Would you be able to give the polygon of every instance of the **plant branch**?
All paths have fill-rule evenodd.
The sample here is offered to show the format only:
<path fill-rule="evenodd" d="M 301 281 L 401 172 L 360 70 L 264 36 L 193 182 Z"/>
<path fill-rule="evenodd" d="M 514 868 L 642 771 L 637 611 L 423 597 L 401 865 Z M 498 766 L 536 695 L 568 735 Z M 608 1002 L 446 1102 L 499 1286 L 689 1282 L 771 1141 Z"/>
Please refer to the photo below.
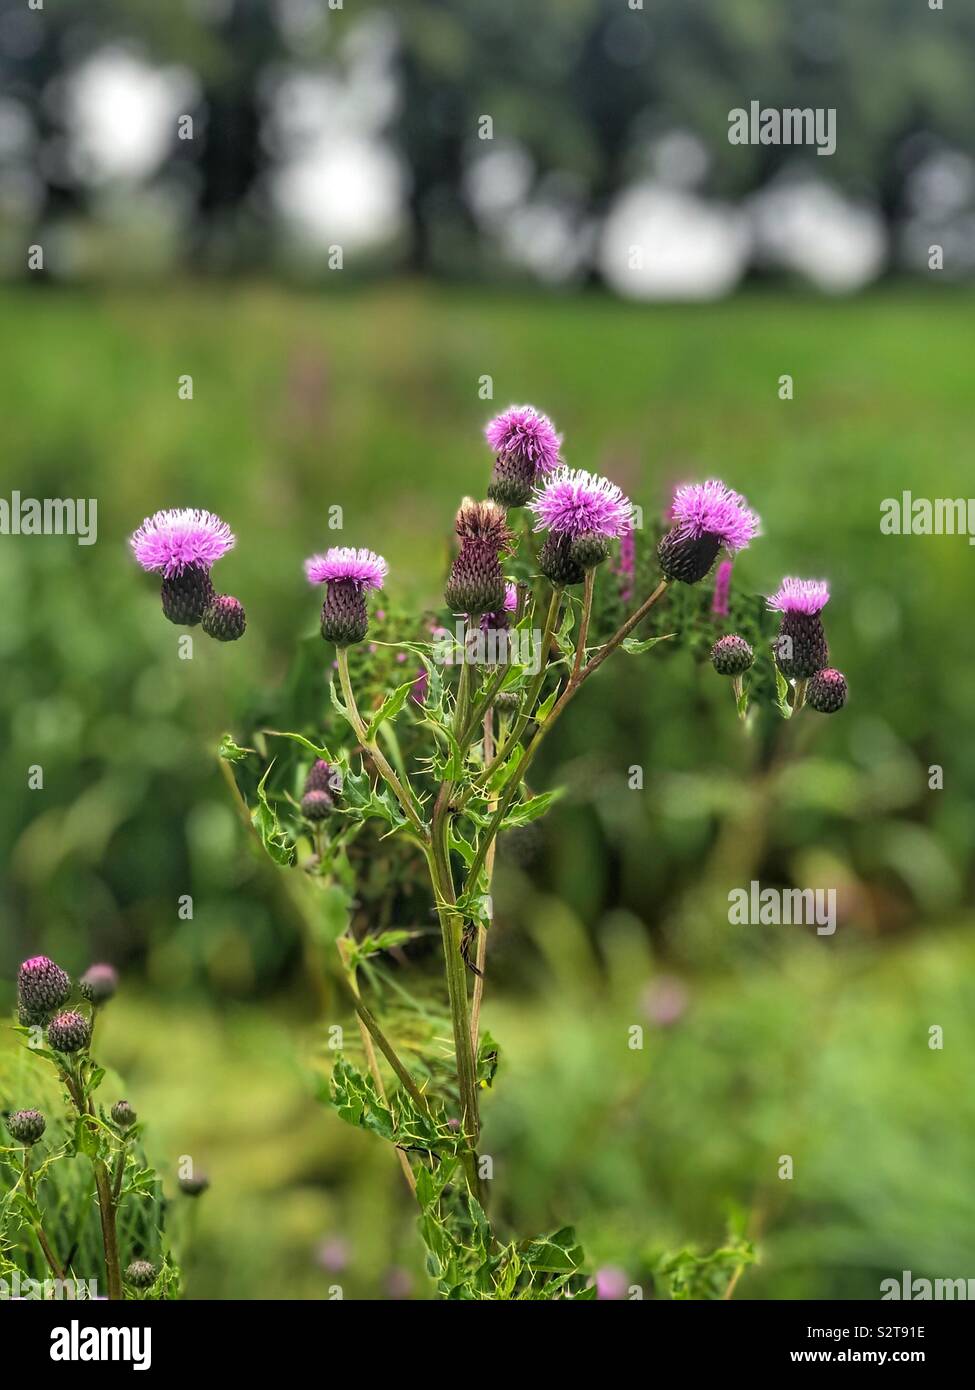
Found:
<path fill-rule="evenodd" d="M 360 713 L 355 699 L 348 667 L 348 648 L 337 647 L 337 660 L 341 685 L 353 726 L 360 741 L 367 750 L 378 770 L 396 796 L 405 814 L 422 839 L 426 840 L 426 829 L 418 813 L 413 795 L 405 789 L 375 740 L 368 737 L 367 727 Z"/>

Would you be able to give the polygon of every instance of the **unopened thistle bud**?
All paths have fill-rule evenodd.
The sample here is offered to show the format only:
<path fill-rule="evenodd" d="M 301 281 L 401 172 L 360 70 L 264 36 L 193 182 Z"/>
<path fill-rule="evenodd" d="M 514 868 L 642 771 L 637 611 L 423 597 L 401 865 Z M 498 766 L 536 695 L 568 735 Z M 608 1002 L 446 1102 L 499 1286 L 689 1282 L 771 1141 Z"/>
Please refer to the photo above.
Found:
<path fill-rule="evenodd" d="M 786 577 L 782 582 L 778 591 L 767 599 L 769 609 L 782 613 L 780 629 L 774 645 L 776 663 L 784 676 L 791 679 L 808 679 L 827 666 L 828 646 L 820 615 L 829 598 L 829 587 L 825 581 L 808 580 Z"/>
<path fill-rule="evenodd" d="M 478 618 L 482 614 L 505 610 L 506 584 L 499 555 L 509 550 L 512 540 L 503 508 L 492 501 L 477 501 L 465 497 L 457 514 L 455 528 L 461 543 L 459 552 L 453 563 L 445 589 L 445 601 L 452 611 Z"/>
<path fill-rule="evenodd" d="M 833 668 L 825 668 L 810 678 L 806 690 L 806 703 L 816 711 L 825 714 L 830 714 L 838 711 L 846 704 L 848 696 L 848 685 L 845 677 L 840 671 Z"/>
<path fill-rule="evenodd" d="M 129 541 L 137 562 L 148 572 L 162 572 L 161 596 L 164 615 L 173 623 L 189 626 L 198 625 L 215 596 L 210 574 L 211 566 L 236 543 L 228 525 L 212 513 L 198 509 L 165 509 L 146 519 Z"/>
<path fill-rule="evenodd" d="M 609 542 L 628 533 L 632 524 L 632 505 L 619 488 L 607 479 L 584 471 L 562 467 L 553 472 L 534 492 L 529 507 L 535 518 L 535 531 L 548 530 L 548 535 L 539 552 L 539 566 L 543 574 L 557 587 L 578 583 L 585 579 L 585 572 L 605 560 L 609 552 Z"/>
<path fill-rule="evenodd" d="M 47 1034 L 49 1044 L 56 1051 L 67 1054 L 84 1050 L 89 1045 L 91 1034 L 91 1026 L 89 1020 L 80 1013 L 69 1011 L 55 1016 L 48 1025 Z"/>
<path fill-rule="evenodd" d="M 665 579 L 691 584 L 698 582 L 709 573 L 722 547 L 732 554 L 746 547 L 759 530 L 759 517 L 747 508 L 744 499 L 716 479 L 703 484 L 685 485 L 676 490 L 671 512 L 674 525 L 663 536 L 658 546 L 658 557 Z"/>
<path fill-rule="evenodd" d="M 301 810 L 306 819 L 315 822 L 326 819 L 333 808 L 333 802 L 331 796 L 325 791 L 313 789 L 304 793 L 301 802 Z"/>
<path fill-rule="evenodd" d="M 305 793 L 313 791 L 322 791 L 331 794 L 337 785 L 338 771 L 323 759 L 317 759 L 312 765 L 306 776 L 303 789 Z"/>
<path fill-rule="evenodd" d="M 67 1001 L 71 991 L 71 982 L 68 974 L 48 958 L 40 956 L 24 961 L 20 967 L 18 977 L 18 999 L 19 1017 L 22 1024 L 29 1025 L 43 1023 Z"/>
<path fill-rule="evenodd" d="M 485 436 L 496 457 L 487 497 L 505 507 L 518 507 L 526 504 L 539 477 L 550 472 L 558 465 L 561 440 L 549 419 L 529 405 L 511 407 L 491 421 L 485 430 Z"/>
<path fill-rule="evenodd" d="M 209 1179 L 203 1174 L 179 1178 L 178 1182 L 181 1191 L 184 1195 L 195 1198 L 203 1194 L 210 1187 Z"/>
<path fill-rule="evenodd" d="M 342 647 L 361 643 L 369 629 L 365 595 L 371 589 L 381 589 L 388 571 L 386 560 L 368 549 L 345 547 L 333 547 L 323 555 L 316 555 L 305 561 L 305 572 L 310 583 L 327 585 L 321 618 L 321 632 L 324 639 Z"/>
<path fill-rule="evenodd" d="M 79 979 L 79 988 L 84 997 L 97 1006 L 108 1002 L 116 993 L 119 981 L 118 973 L 110 964 L 99 963 L 91 966 Z"/>
<path fill-rule="evenodd" d="M 211 638 L 225 642 L 238 640 L 244 633 L 246 626 L 245 610 L 237 598 L 227 595 L 220 595 L 213 598 L 202 615 L 202 629 Z"/>
<path fill-rule="evenodd" d="M 519 709 L 521 701 L 520 695 L 514 691 L 499 691 L 495 696 L 493 702 L 498 711 L 507 714 L 513 713 Z"/>
<path fill-rule="evenodd" d="M 37 1142 L 42 1136 L 46 1127 L 46 1120 L 44 1115 L 36 1109 L 24 1109 L 8 1115 L 6 1119 L 6 1126 L 12 1138 L 18 1143 L 29 1146 Z"/>
<path fill-rule="evenodd" d="M 125 1280 L 135 1288 L 144 1289 L 149 1287 L 154 1283 L 157 1276 L 156 1266 L 152 1262 L 145 1260 L 135 1260 L 128 1265 L 125 1271 Z"/>
<path fill-rule="evenodd" d="M 732 677 L 739 676 L 749 669 L 754 661 L 754 652 L 750 645 L 738 634 L 730 634 L 719 639 L 713 645 L 710 655 L 714 669 L 718 674 Z"/>
<path fill-rule="evenodd" d="M 111 1112 L 112 1120 L 121 1128 L 126 1129 L 131 1127 L 136 1122 L 137 1114 L 127 1100 L 120 1100 L 113 1105 Z"/>

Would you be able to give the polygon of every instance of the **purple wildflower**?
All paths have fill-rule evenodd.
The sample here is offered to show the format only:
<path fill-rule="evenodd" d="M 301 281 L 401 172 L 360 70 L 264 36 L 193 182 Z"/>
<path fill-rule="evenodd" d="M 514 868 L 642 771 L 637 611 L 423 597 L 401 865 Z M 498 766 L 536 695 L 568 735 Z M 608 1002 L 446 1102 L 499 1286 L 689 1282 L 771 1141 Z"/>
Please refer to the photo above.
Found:
<path fill-rule="evenodd" d="M 68 1000 L 71 990 L 71 982 L 67 973 L 47 957 L 39 956 L 28 959 L 21 964 L 18 975 L 18 1001 L 20 1022 L 24 1025 L 43 1023 Z"/>
<path fill-rule="evenodd" d="M 823 580 L 809 580 L 787 577 L 782 580 L 777 592 L 767 598 L 767 605 L 770 610 L 786 613 L 798 613 L 808 615 L 819 614 L 830 598 L 829 584 Z"/>
<path fill-rule="evenodd" d="M 216 596 L 210 577 L 210 566 L 235 545 L 235 538 L 228 525 L 213 513 L 199 509 L 163 509 L 147 519 L 129 540 L 136 559 L 145 571 L 162 573 L 161 599 L 164 615 L 175 624 L 193 626 L 198 624 Z"/>
<path fill-rule="evenodd" d="M 718 674 L 733 677 L 739 677 L 752 666 L 754 659 L 753 648 L 738 634 L 729 634 L 717 640 L 711 648 L 710 657 L 715 670 Z"/>
<path fill-rule="evenodd" d="M 118 972 L 112 965 L 105 963 L 96 963 L 89 967 L 79 980 L 79 988 L 86 999 L 97 1006 L 108 1002 L 116 993 L 119 982 Z"/>
<path fill-rule="evenodd" d="M 816 711 L 825 714 L 837 712 L 845 705 L 848 697 L 848 688 L 845 676 L 836 668 L 827 668 L 819 671 L 810 679 L 806 694 L 806 702 Z"/>
<path fill-rule="evenodd" d="M 727 617 L 729 613 L 729 604 L 730 588 L 733 563 L 729 558 L 719 564 L 717 571 L 711 611 L 714 616 Z"/>
<path fill-rule="evenodd" d="M 8 1115 L 6 1119 L 6 1125 L 11 1137 L 17 1142 L 26 1146 L 32 1145 L 40 1139 L 46 1129 L 46 1119 L 42 1112 L 35 1109 L 24 1109 Z"/>
<path fill-rule="evenodd" d="M 601 1301 L 616 1301 L 625 1299 L 629 1288 L 629 1282 L 625 1271 L 617 1267 L 611 1266 L 605 1266 L 596 1271 L 595 1278 L 597 1293 L 597 1299 Z"/>
<path fill-rule="evenodd" d="M 712 479 L 702 484 L 684 485 L 676 490 L 671 511 L 673 526 L 663 537 L 658 547 L 658 556 L 665 578 L 690 584 L 697 582 L 708 574 L 722 546 L 732 554 L 748 545 L 759 530 L 759 517 L 747 507 L 744 499 L 719 481 Z"/>
<path fill-rule="evenodd" d="M 827 666 L 828 646 L 820 614 L 829 598 L 829 587 L 826 581 L 785 577 L 778 591 L 767 599 L 769 609 L 782 613 L 780 629 L 774 645 L 776 661 L 782 674 L 791 679 L 808 679 Z"/>
<path fill-rule="evenodd" d="M 321 1242 L 316 1251 L 316 1261 L 321 1269 L 329 1273 L 341 1273 L 347 1268 L 349 1261 L 349 1248 L 346 1241 L 338 1237 L 333 1237 Z"/>
<path fill-rule="evenodd" d="M 129 541 L 137 562 L 148 572 L 161 572 L 167 579 L 179 574 L 187 567 L 194 566 L 208 569 L 235 544 L 235 538 L 229 526 L 213 513 L 196 508 L 163 509 L 145 520 Z"/>
<path fill-rule="evenodd" d="M 335 642 L 340 647 L 362 642 L 368 629 L 365 594 L 369 589 L 381 589 L 388 572 L 388 565 L 384 558 L 365 548 L 333 547 L 324 554 L 316 554 L 305 561 L 305 572 L 310 584 L 326 584 L 326 594 L 321 615 L 321 631 L 324 639 Z"/>
<path fill-rule="evenodd" d="M 583 470 L 561 468 L 551 475 L 534 493 L 528 508 L 535 516 L 535 531 L 545 529 L 576 538 L 592 534 L 608 538 L 619 538 L 631 527 L 632 505 L 619 488 L 607 479 Z"/>
<path fill-rule="evenodd" d="M 643 1011 L 650 1022 L 659 1027 L 669 1027 L 678 1022 L 685 1013 L 688 1003 L 688 992 L 684 984 L 678 977 L 665 975 L 657 978 L 648 985 L 643 995 Z"/>
<path fill-rule="evenodd" d="M 425 703 L 428 691 L 429 681 L 429 676 L 426 668 L 422 668 L 416 677 L 413 683 L 410 693 L 411 700 L 418 705 L 422 705 Z"/>
<path fill-rule="evenodd" d="M 494 500 L 508 507 L 524 505 L 530 497 L 532 488 L 539 476 L 549 473 L 558 466 L 561 441 L 550 420 L 529 405 L 510 407 L 492 420 L 485 429 L 485 437 L 497 456 L 488 495 Z"/>
<path fill-rule="evenodd" d="M 473 615 L 503 611 L 506 583 L 500 563 L 500 554 L 509 550 L 513 541 L 504 509 L 492 501 L 477 501 L 465 497 L 456 516 L 455 529 L 461 543 L 460 550 L 453 563 L 445 589 L 445 601 L 452 612 Z"/>
<path fill-rule="evenodd" d="M 47 1036 L 49 1045 L 58 1052 L 69 1053 L 80 1051 L 88 1047 L 91 1036 L 91 1023 L 85 1016 L 75 1011 L 68 1011 L 56 1015 L 48 1025 Z"/>
<path fill-rule="evenodd" d="M 632 598 L 635 569 L 636 553 L 635 533 L 632 526 L 628 526 L 623 532 L 620 537 L 619 558 L 617 571 L 621 578 L 620 593 L 621 602 L 627 603 Z"/>

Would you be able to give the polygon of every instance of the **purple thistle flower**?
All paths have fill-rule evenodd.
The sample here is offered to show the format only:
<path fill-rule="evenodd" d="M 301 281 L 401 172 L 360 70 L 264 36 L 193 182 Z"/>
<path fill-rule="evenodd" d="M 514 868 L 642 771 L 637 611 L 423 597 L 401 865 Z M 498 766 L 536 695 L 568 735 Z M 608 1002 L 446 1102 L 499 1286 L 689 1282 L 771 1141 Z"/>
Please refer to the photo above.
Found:
<path fill-rule="evenodd" d="M 305 572 L 310 584 L 330 583 L 336 581 L 352 581 L 364 589 L 381 589 L 388 572 L 388 565 L 384 558 L 365 548 L 356 549 L 351 547 L 333 547 L 324 554 L 316 554 L 305 561 Z"/>
<path fill-rule="evenodd" d="M 729 559 L 721 562 L 718 566 L 712 603 L 711 611 L 714 616 L 727 617 L 729 613 L 729 606 L 730 588 L 733 562 Z"/>
<path fill-rule="evenodd" d="M 605 1266 L 595 1272 L 595 1283 L 597 1291 L 597 1299 L 601 1301 L 618 1301 L 626 1298 L 629 1286 L 628 1276 L 622 1269 L 612 1266 Z"/>
<path fill-rule="evenodd" d="M 453 562 L 445 589 L 445 601 L 452 612 L 473 615 L 503 611 L 505 597 L 505 581 L 499 556 L 512 548 L 513 540 L 504 509 L 493 501 L 477 501 L 464 497 L 456 517 L 455 530 L 461 543 L 459 552 Z"/>
<path fill-rule="evenodd" d="M 823 580 L 808 580 L 791 577 L 785 577 L 782 581 L 777 592 L 767 598 L 767 605 L 770 610 L 786 613 L 802 614 L 811 616 L 820 613 L 828 601 L 830 594 L 828 582 Z"/>
<path fill-rule="evenodd" d="M 47 1036 L 49 1045 L 56 1051 L 64 1053 L 72 1053 L 83 1050 L 88 1047 L 91 1036 L 91 1023 L 85 1016 L 75 1011 L 66 1011 L 55 1016 L 48 1025 Z"/>
<path fill-rule="evenodd" d="M 828 714 L 836 712 L 846 704 L 848 696 L 848 688 L 845 676 L 836 668 L 826 668 L 819 671 L 810 679 L 806 694 L 806 703 L 817 712 Z"/>
<path fill-rule="evenodd" d="M 368 629 L 365 595 L 369 589 L 381 589 L 388 572 L 387 561 L 373 551 L 363 548 L 333 547 L 325 553 L 312 556 L 305 563 L 305 572 L 310 584 L 326 584 L 326 593 L 321 616 L 321 636 L 339 646 L 346 646 L 363 641 Z"/>
<path fill-rule="evenodd" d="M 748 545 L 759 530 L 759 517 L 747 507 L 744 499 L 719 481 L 713 479 L 701 484 L 683 485 L 676 490 L 670 515 L 674 523 L 658 544 L 658 556 L 665 579 L 691 584 L 703 579 L 710 570 L 722 546 L 732 554 Z"/>
<path fill-rule="evenodd" d="M 79 980 L 79 988 L 84 997 L 97 1006 L 109 1001 L 117 992 L 119 981 L 118 973 L 112 965 L 105 963 L 96 963 L 89 967 Z"/>
<path fill-rule="evenodd" d="M 489 423 L 485 430 L 485 435 L 496 456 L 488 497 L 506 507 L 522 506 L 529 500 L 532 488 L 539 477 L 554 470 L 560 462 L 559 453 L 561 439 L 548 418 L 527 405 L 511 407 Z"/>
<path fill-rule="evenodd" d="M 555 472 L 534 493 L 527 507 L 535 516 L 535 531 L 546 529 L 575 539 L 588 534 L 617 539 L 631 528 L 632 505 L 619 488 L 607 479 L 583 470 L 574 470 L 563 467 Z"/>
<path fill-rule="evenodd" d="M 829 598 L 829 587 L 826 581 L 785 577 L 778 591 L 767 599 L 769 609 L 782 613 L 780 629 L 774 645 L 775 658 L 782 674 L 791 679 L 807 679 L 826 667 L 828 660 L 828 646 L 820 614 Z"/>
<path fill-rule="evenodd" d="M 68 1000 L 71 992 L 71 982 L 67 973 L 47 957 L 39 956 L 24 961 L 19 968 L 18 979 L 18 1001 L 20 1022 L 24 1025 L 43 1023 Z"/>
<path fill-rule="evenodd" d="M 212 512 L 193 508 L 173 508 L 159 511 L 145 520 L 130 539 L 130 545 L 137 561 L 146 572 L 161 572 L 166 579 L 181 574 L 184 569 L 192 566 L 208 569 L 235 544 L 235 538 L 229 526 Z"/>
<path fill-rule="evenodd" d="M 429 681 L 429 676 L 426 668 L 422 668 L 414 680 L 410 693 L 410 698 L 416 705 L 422 705 L 425 703 L 428 691 Z"/>
<path fill-rule="evenodd" d="M 26 1146 L 32 1145 L 40 1139 L 46 1129 L 46 1119 L 42 1112 L 35 1109 L 23 1109 L 7 1116 L 6 1125 L 11 1137 L 17 1142 Z"/>

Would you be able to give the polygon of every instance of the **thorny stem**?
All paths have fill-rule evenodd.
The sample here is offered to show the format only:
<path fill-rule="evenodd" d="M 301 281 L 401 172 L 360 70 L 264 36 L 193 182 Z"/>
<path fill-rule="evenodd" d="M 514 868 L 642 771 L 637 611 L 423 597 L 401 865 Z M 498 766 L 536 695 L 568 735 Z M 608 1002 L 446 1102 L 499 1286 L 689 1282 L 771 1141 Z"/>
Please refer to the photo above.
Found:
<path fill-rule="evenodd" d="M 48 1265 L 55 1277 L 60 1280 L 64 1280 L 64 1272 L 55 1254 L 40 1220 L 33 1224 L 33 1229 Z M 30 1169 L 31 1151 L 30 1147 L 25 1145 L 23 1155 L 23 1172 L 25 1193 L 32 1205 L 37 1207 L 36 1187 Z"/>
<path fill-rule="evenodd" d="M 346 647 L 337 647 L 337 661 L 341 685 L 348 710 L 358 737 L 369 753 L 378 770 L 397 797 L 407 817 L 421 838 L 426 839 L 426 830 L 416 809 L 414 798 L 403 786 L 374 739 L 368 739 L 367 727 L 358 709 L 351 682 L 348 666 L 348 651 Z"/>
<path fill-rule="evenodd" d="M 105 1260 L 109 1300 L 116 1301 L 124 1298 L 118 1243 L 115 1202 L 113 1198 L 111 1177 L 104 1160 L 91 1158 L 98 1198 L 98 1204 Z M 64 1073 L 64 1079 L 82 1122 L 95 1115 L 90 1097 L 86 1097 L 80 1069 L 76 1071 L 66 1065 Z"/>
<path fill-rule="evenodd" d="M 472 1047 L 476 1058 L 478 1050 L 479 1034 L 479 1022 L 485 982 L 487 931 L 483 924 L 478 923 L 477 932 L 476 966 L 471 1005 L 471 1031 Z M 484 715 L 483 736 L 483 757 L 486 764 L 492 759 L 494 744 L 494 713 L 489 703 Z M 491 883 L 496 845 L 492 843 L 485 861 L 489 893 Z M 495 808 L 495 802 L 491 801 L 488 806 L 492 812 Z"/>
<path fill-rule="evenodd" d="M 549 649 L 558 619 L 561 603 L 561 589 L 553 587 L 543 632 L 540 650 L 540 667 L 528 691 L 522 708 L 509 733 L 491 761 L 486 763 L 483 775 L 487 777 L 503 762 L 508 753 L 519 741 L 527 725 L 545 679 Z"/>
<path fill-rule="evenodd" d="M 592 607 L 595 573 L 594 568 L 588 568 L 585 573 L 583 602 L 576 651 L 570 679 L 572 682 L 577 679 L 582 662 L 585 657 L 587 639 Z"/>
<path fill-rule="evenodd" d="M 525 749 L 514 771 L 508 779 L 499 804 L 482 838 L 468 872 L 468 883 L 474 886 L 503 820 L 532 761 L 544 739 L 576 692 L 611 653 L 617 649 L 667 589 L 668 581 L 663 580 L 640 607 L 595 654 L 577 675 L 570 678 L 545 721 L 539 725 L 531 741 Z"/>

